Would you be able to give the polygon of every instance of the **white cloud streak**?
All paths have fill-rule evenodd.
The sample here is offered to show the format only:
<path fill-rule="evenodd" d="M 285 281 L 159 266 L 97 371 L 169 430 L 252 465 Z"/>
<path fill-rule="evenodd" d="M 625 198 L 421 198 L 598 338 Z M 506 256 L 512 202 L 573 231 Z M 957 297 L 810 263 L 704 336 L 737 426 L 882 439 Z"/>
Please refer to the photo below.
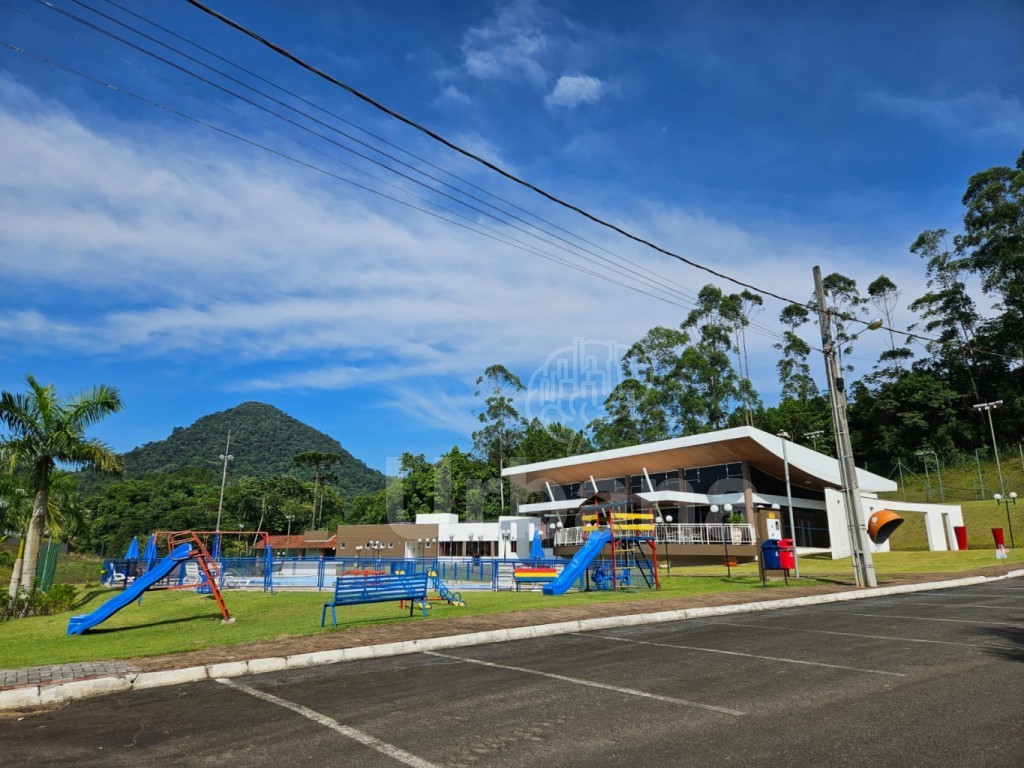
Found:
<path fill-rule="evenodd" d="M 564 75 L 558 79 L 552 91 L 545 99 L 545 103 L 550 107 L 562 107 L 571 109 L 586 103 L 596 103 L 605 95 L 605 85 L 600 79 L 586 75 Z"/>

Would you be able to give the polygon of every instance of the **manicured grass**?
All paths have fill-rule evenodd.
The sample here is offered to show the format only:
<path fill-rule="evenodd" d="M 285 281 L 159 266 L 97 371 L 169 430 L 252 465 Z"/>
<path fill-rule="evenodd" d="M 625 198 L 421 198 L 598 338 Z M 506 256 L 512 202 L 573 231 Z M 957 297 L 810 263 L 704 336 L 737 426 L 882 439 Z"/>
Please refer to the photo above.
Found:
<path fill-rule="evenodd" d="M 168 654 L 327 632 L 343 631 L 351 627 L 424 620 L 390 603 L 339 607 L 339 629 L 319 627 L 321 607 L 330 593 L 302 592 L 225 592 L 225 599 L 237 623 L 222 626 L 215 601 L 191 591 L 155 591 L 145 594 L 142 605 L 129 605 L 107 621 L 82 636 L 66 636 L 69 616 L 91 612 L 113 594 L 105 588 L 88 588 L 81 603 L 70 613 L 30 618 L 0 624 L 0 667 L 11 668 L 89 660 L 118 659 Z M 463 591 L 466 607 L 456 608 L 434 599 L 429 622 L 470 615 L 517 611 L 568 605 L 584 605 L 647 598 L 654 603 L 663 598 L 760 588 L 756 574 L 730 579 L 716 576 L 695 577 L 676 575 L 664 579 L 663 589 L 655 593 L 644 588 L 633 591 L 573 593 L 558 597 L 544 596 L 540 591 L 508 592 Z"/>
<path fill-rule="evenodd" d="M 873 560 L 878 578 L 883 579 L 915 574 L 946 574 L 959 573 L 1004 563 L 1024 565 L 1024 550 L 1010 550 L 1005 561 L 996 561 L 994 546 L 983 549 L 972 549 L 961 552 L 956 551 L 936 552 L 904 551 L 874 554 Z M 827 553 L 800 557 L 799 565 L 802 576 L 821 578 L 827 577 L 848 580 L 852 579 L 852 565 L 850 557 L 833 561 Z M 685 573 L 709 575 L 726 573 L 724 565 L 685 567 Z M 746 563 L 732 568 L 733 573 L 747 577 L 757 574 L 757 563 Z"/>

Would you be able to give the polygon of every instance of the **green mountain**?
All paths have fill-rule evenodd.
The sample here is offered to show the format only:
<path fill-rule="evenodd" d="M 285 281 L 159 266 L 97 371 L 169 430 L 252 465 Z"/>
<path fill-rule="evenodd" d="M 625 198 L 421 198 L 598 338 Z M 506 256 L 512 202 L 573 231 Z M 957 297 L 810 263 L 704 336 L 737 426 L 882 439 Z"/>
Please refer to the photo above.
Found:
<path fill-rule="evenodd" d="M 122 456 L 125 478 L 139 478 L 156 474 L 166 474 L 193 469 L 211 470 L 219 478 L 223 464 L 217 459 L 224 451 L 229 429 L 231 434 L 229 481 L 241 477 L 268 477 L 287 474 L 312 481 L 312 470 L 295 466 L 293 456 L 306 451 L 333 453 L 343 457 L 331 470 L 337 479 L 330 483 L 348 498 L 376 491 L 384 487 L 385 476 L 354 457 L 335 439 L 297 420 L 271 405 L 257 402 L 247 402 L 227 410 L 202 417 L 189 427 L 175 427 L 168 439 L 139 446 Z"/>

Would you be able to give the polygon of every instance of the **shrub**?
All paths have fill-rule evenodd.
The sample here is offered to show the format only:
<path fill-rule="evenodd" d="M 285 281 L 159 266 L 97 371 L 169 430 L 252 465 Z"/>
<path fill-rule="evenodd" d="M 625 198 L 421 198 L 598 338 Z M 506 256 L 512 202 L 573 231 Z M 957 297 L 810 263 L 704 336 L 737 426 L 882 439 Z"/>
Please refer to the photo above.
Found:
<path fill-rule="evenodd" d="M 5 594 L 0 601 L 0 622 L 32 615 L 43 616 L 70 610 L 75 600 L 76 589 L 73 585 L 65 584 L 54 584 L 46 593 L 35 587 L 29 595 L 22 592 L 13 598 Z"/>

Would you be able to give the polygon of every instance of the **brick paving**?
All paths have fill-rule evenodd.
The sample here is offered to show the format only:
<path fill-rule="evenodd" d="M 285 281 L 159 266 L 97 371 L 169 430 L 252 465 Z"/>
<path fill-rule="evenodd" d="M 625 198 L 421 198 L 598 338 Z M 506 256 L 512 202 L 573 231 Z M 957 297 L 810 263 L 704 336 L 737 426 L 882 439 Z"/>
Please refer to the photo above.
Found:
<path fill-rule="evenodd" d="M 0 689 L 37 685 L 48 685 L 106 676 L 136 673 L 142 670 L 138 667 L 123 661 L 103 661 L 99 662 L 84 662 L 13 669 L 0 669 Z"/>
<path fill-rule="evenodd" d="M 126 661 L 85 662 L 0 671 L 0 690 L 35 685 L 46 685 L 100 677 L 176 669 L 218 663 L 289 655 L 520 627 L 613 616 L 632 615 L 710 606 L 732 605 L 854 590 L 850 583 L 833 584 L 718 593 L 668 598 L 653 597 L 592 605 L 565 606 L 554 604 L 549 608 L 507 613 L 499 613 L 406 622 L 381 626 L 361 626 L 313 635 L 285 638 L 243 645 L 210 648 L 166 656 L 137 658 Z M 916 574 L 881 580 L 880 586 L 908 583 L 938 582 L 972 576 L 998 576 L 1020 567 L 1018 563 L 953 574 Z M 442 612 L 447 608 L 443 601 L 435 604 Z"/>

